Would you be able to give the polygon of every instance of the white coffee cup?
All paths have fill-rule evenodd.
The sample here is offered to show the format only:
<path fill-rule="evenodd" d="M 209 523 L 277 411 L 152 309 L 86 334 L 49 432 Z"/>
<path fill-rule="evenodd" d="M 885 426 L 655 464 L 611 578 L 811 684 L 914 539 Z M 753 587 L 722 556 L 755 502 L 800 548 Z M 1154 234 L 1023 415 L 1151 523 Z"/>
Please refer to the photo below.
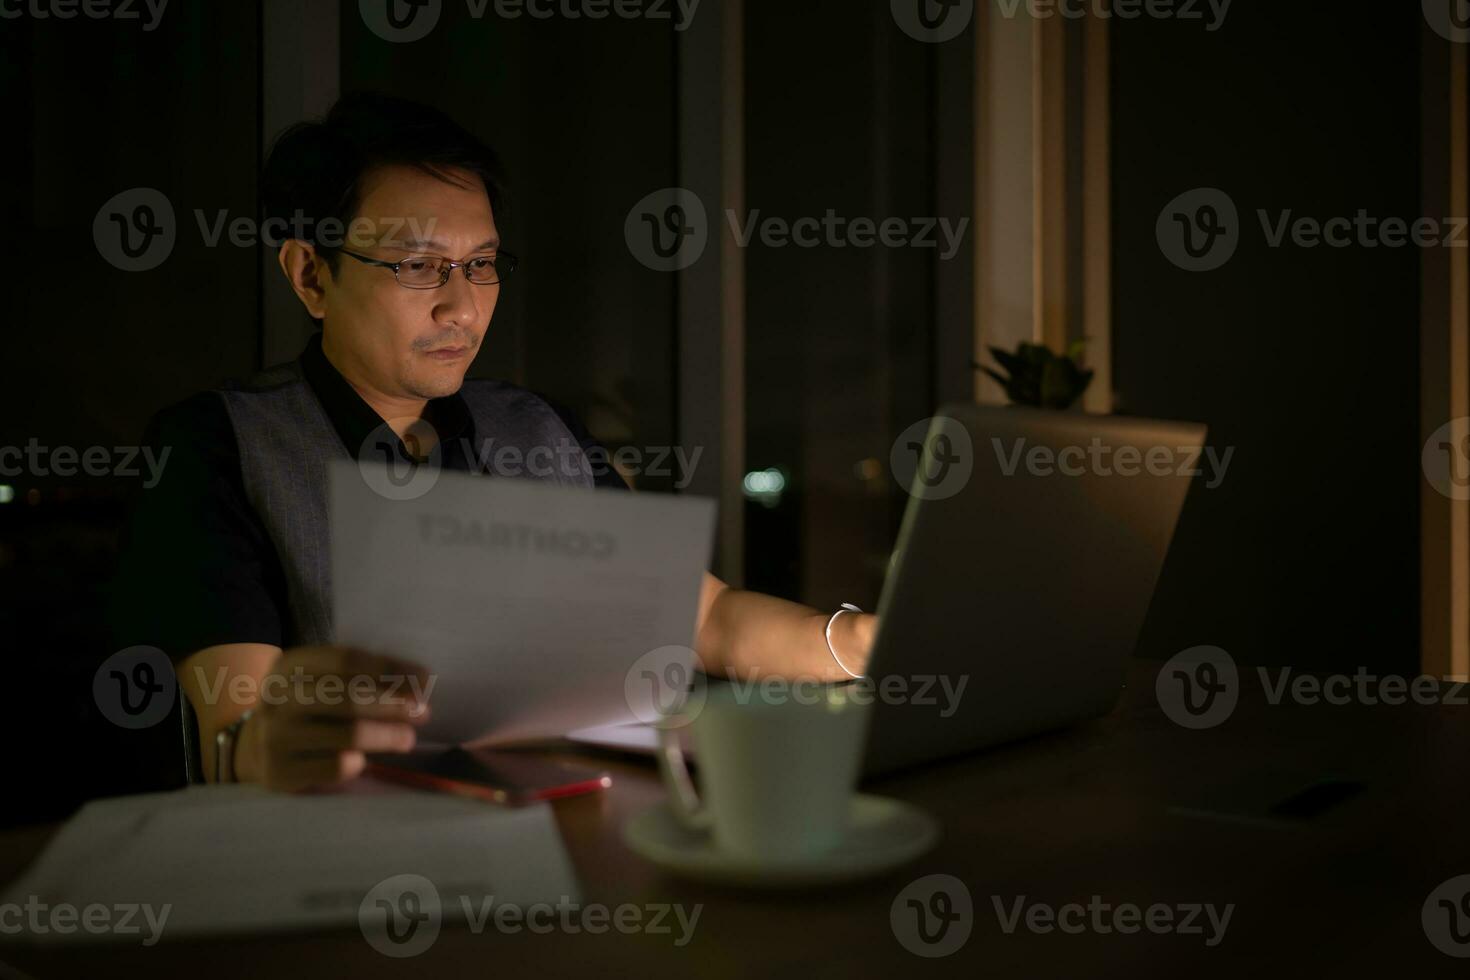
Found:
<path fill-rule="evenodd" d="M 701 696 L 691 700 L 688 712 L 660 722 L 660 769 L 670 793 L 673 813 L 689 828 L 711 832 L 716 848 L 748 858 L 781 860 L 816 856 L 837 846 L 845 832 L 867 728 L 869 699 L 855 699 L 847 686 L 819 684 L 766 685 L 710 682 Z M 690 728 L 701 790 L 696 792 L 685 761 L 679 731 Z"/>

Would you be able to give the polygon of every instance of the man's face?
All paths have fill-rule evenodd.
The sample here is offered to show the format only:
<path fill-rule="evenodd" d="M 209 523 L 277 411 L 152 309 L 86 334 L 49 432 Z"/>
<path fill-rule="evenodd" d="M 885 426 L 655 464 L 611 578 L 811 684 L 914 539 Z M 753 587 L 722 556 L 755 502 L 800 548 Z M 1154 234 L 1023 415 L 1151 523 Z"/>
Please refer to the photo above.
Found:
<path fill-rule="evenodd" d="M 343 254 L 335 273 L 328 276 L 323 302 L 323 346 L 330 359 L 350 378 L 386 396 L 431 399 L 457 392 L 487 330 L 499 295 L 500 284 L 476 285 L 466 280 L 462 269 L 454 269 L 442 288 L 414 289 L 399 286 L 391 269 L 368 265 Z M 365 178 L 360 206 L 346 236 L 348 250 L 390 263 L 427 254 L 459 261 L 496 254 L 500 243 L 491 206 L 481 179 L 467 172 L 449 171 L 457 183 L 449 183 L 409 166 L 392 166 L 371 171 Z"/>

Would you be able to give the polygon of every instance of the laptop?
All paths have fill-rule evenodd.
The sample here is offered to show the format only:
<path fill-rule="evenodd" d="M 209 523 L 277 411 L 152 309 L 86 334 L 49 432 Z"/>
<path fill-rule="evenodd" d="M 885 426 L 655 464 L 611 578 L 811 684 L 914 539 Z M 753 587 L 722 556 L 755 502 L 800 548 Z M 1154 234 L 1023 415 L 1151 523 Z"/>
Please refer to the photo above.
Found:
<path fill-rule="evenodd" d="M 1093 719 L 1110 711 L 1119 696 L 1186 495 L 1199 466 L 1206 430 L 1203 425 L 1044 410 L 959 404 L 944 406 L 921 438 L 894 447 L 893 466 L 910 493 L 878 605 L 879 624 L 867 674 L 873 700 L 865 762 L 868 776 L 968 753 Z M 646 725 L 575 732 L 576 741 L 639 752 L 653 752 L 657 739 Z"/>

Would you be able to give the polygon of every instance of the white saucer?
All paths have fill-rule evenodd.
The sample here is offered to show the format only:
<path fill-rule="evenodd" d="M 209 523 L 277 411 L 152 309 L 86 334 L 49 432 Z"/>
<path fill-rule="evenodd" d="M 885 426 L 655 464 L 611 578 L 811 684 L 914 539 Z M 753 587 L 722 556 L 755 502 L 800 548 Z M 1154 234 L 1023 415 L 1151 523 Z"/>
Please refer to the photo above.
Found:
<path fill-rule="evenodd" d="M 938 838 L 938 823 L 920 809 L 894 799 L 858 794 L 853 797 L 846 836 L 833 850 L 807 858 L 774 860 L 748 858 L 716 850 L 709 834 L 688 829 L 679 823 L 666 804 L 659 804 L 632 817 L 624 827 L 624 840 L 634 852 L 676 875 L 727 884 L 772 887 L 797 887 L 847 881 L 873 875 L 901 866 L 928 850 Z"/>

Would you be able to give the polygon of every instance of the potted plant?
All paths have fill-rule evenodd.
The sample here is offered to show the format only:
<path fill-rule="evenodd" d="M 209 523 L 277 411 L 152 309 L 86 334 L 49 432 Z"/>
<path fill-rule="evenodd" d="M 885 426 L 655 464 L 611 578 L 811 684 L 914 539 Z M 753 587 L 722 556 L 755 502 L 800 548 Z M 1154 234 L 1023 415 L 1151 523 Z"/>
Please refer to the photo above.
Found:
<path fill-rule="evenodd" d="M 1085 347 L 1085 340 L 1079 339 L 1069 345 L 1065 354 L 1056 354 L 1043 344 L 1021 342 L 1014 353 L 992 346 L 987 348 L 1005 374 L 976 362 L 973 366 L 999 382 L 1013 405 L 1065 410 L 1071 408 L 1087 389 L 1094 376 L 1094 371 L 1081 368 L 1081 360 Z"/>

